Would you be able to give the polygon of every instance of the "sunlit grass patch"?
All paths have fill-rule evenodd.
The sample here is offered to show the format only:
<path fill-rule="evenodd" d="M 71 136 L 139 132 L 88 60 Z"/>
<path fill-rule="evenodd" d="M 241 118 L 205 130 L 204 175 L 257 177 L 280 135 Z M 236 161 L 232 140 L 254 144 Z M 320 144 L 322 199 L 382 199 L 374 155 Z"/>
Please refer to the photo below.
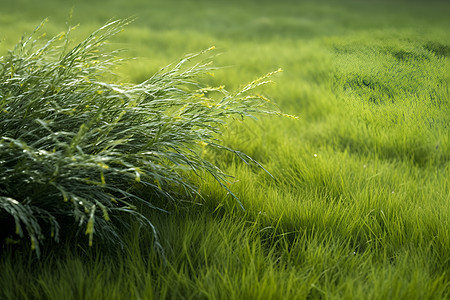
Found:
<path fill-rule="evenodd" d="M 231 119 L 219 134 L 224 145 L 244 152 L 262 164 L 274 178 L 256 165 L 249 167 L 233 154 L 202 143 L 196 144 L 200 155 L 217 166 L 226 174 L 234 174 L 225 185 L 238 197 L 245 209 L 212 177 L 205 170 L 188 177 L 201 195 L 179 205 L 169 214 L 137 204 L 138 208 L 159 230 L 159 241 L 166 252 L 163 260 L 154 247 L 154 234 L 128 214 L 123 214 L 127 228 L 117 228 L 124 236 L 122 249 L 109 246 L 94 238 L 92 247 L 88 246 L 84 225 L 80 227 L 80 238 L 49 245 L 49 255 L 38 260 L 27 244 L 11 239 L 3 246 L 0 261 L 0 298 L 60 299 L 65 298 L 126 299 L 184 299 L 448 299 L 450 294 L 450 241 L 449 181 L 450 163 L 448 83 L 448 3 L 444 1 L 289 1 L 186 1 L 99 0 L 76 3 L 74 18 L 81 23 L 77 37 L 82 36 L 111 17 L 135 15 L 139 18 L 113 39 L 107 49 L 130 48 L 120 56 L 136 58 L 116 69 L 123 81 L 139 84 L 181 54 L 216 45 L 221 55 L 214 57 L 215 65 L 226 67 L 199 78 L 203 86 L 226 86 L 227 90 L 238 90 L 250 79 L 281 67 L 285 70 L 276 80 L 277 84 L 263 87 L 258 92 L 276 101 L 282 111 L 297 115 L 299 119 L 267 117 L 241 122 L 241 118 Z M 51 0 L 41 3 L 24 0 L 4 3 L 0 12 L 2 56 L 21 33 L 49 14 L 52 21 L 45 29 L 56 34 L 66 21 L 66 15 L 59 15 L 70 4 Z M 167 199 L 151 197 L 152 204 L 167 208 Z M 217 101 L 221 93 L 206 93 Z M 142 189 L 140 195 L 144 197 L 150 189 Z M 109 184 L 108 174 L 104 173 L 105 184 Z"/>

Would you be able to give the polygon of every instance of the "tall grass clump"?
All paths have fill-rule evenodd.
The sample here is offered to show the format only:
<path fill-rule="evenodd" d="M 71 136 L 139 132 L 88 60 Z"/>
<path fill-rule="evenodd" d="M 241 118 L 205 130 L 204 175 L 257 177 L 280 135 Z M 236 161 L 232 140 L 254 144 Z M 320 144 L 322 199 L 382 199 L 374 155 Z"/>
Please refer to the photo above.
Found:
<path fill-rule="evenodd" d="M 201 78 L 214 69 L 204 58 L 206 51 L 183 58 L 176 64 L 164 68 L 140 84 L 123 83 L 111 72 L 121 60 L 115 51 L 106 51 L 105 42 L 123 29 L 130 20 L 116 20 L 105 25 L 74 46 L 69 38 L 72 28 L 44 42 L 43 36 L 37 37 L 42 26 L 38 27 L 31 35 L 23 38 L 14 49 L 0 59 L 0 221 L 11 229 L 10 236 L 16 235 L 29 240 L 39 256 L 39 246 L 47 237 L 58 241 L 62 229 L 86 233 L 91 246 L 94 235 L 119 244 L 121 240 L 118 226 L 124 225 L 124 215 L 133 215 L 155 232 L 152 222 L 142 214 L 139 207 L 164 210 L 166 203 L 176 203 L 200 196 L 191 176 L 212 176 L 227 190 L 227 175 L 201 154 L 205 146 L 230 151 L 247 162 L 254 162 L 248 155 L 221 145 L 220 134 L 229 117 L 251 117 L 259 113 L 278 113 L 267 104 L 266 98 L 248 93 L 254 88 L 269 81 L 270 74 L 252 82 L 236 92 L 228 92 L 222 87 L 212 88 L 201 84 Z"/>

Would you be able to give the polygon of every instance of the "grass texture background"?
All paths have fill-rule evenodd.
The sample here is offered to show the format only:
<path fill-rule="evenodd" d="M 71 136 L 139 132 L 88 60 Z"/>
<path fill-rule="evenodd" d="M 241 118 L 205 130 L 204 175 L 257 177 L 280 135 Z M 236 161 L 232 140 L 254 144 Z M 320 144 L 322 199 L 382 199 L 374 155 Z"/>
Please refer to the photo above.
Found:
<path fill-rule="evenodd" d="M 227 66 L 215 72 L 204 84 L 224 83 L 229 91 L 239 89 L 242 84 L 281 67 L 284 72 L 273 77 L 276 84 L 260 88 L 259 92 L 274 100 L 283 112 L 299 116 L 298 120 L 263 116 L 257 121 L 236 121 L 228 126 L 223 136 L 226 145 L 246 153 L 261 163 L 276 179 L 257 168 L 247 166 L 233 156 L 207 148 L 202 153 L 235 178 L 229 188 L 242 202 L 245 212 L 214 179 L 197 182 L 204 199 L 172 210 L 170 214 L 149 210 L 148 216 L 159 230 L 160 241 L 165 251 L 165 260 L 153 248 L 153 235 L 131 219 L 125 237 L 123 250 L 104 247 L 100 242 L 88 247 L 88 236 L 82 236 L 75 242 L 53 245 L 45 258 L 39 259 L 25 247 L 11 245 L 2 249 L 0 261 L 0 299 L 59 299 L 63 298 L 136 299 L 184 298 L 191 299 L 442 299 L 450 296 L 450 205 L 449 76 L 450 22 L 446 16 L 450 8 L 447 1 L 276 1 L 85 1 L 63 2 L 54 0 L 37 1 L 0 1 L 0 55 L 6 55 L 24 32 L 29 32 L 47 16 L 51 20 L 44 29 L 50 37 L 65 30 L 70 8 L 75 7 L 71 23 L 82 25 L 73 33 L 80 39 L 112 18 L 136 16 L 137 20 L 112 40 L 111 49 L 128 48 L 122 56 L 136 58 L 116 70 L 124 81 L 138 83 L 184 54 L 215 46 L 222 53 L 214 59 L 216 66 Z"/>

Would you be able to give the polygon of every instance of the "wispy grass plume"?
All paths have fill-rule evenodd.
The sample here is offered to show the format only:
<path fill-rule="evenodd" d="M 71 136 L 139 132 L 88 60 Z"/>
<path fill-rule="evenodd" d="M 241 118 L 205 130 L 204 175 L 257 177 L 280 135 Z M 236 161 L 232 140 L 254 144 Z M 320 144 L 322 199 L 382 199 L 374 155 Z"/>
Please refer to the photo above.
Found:
<path fill-rule="evenodd" d="M 229 117 L 251 117 L 260 113 L 278 113 L 269 107 L 266 98 L 249 94 L 250 90 L 268 81 L 268 75 L 252 82 L 235 93 L 227 92 L 223 87 L 211 88 L 199 83 L 200 78 L 214 68 L 204 60 L 206 51 L 187 56 L 176 64 L 166 67 L 140 84 L 118 83 L 110 70 L 121 61 L 116 52 L 105 51 L 105 42 L 120 31 L 130 20 L 116 20 L 103 26 L 72 48 L 69 36 L 71 29 L 44 42 L 42 37 L 36 38 L 42 25 L 29 36 L 23 38 L 9 54 L 0 59 L 0 219 L 14 219 L 17 235 L 31 239 L 32 248 L 39 254 L 39 245 L 48 235 L 58 241 L 62 222 L 72 227 L 82 228 L 92 244 L 94 234 L 119 242 L 120 238 L 116 226 L 124 221 L 119 217 L 123 212 L 132 214 L 155 231 L 151 222 L 140 213 L 137 207 L 144 205 L 155 209 L 161 209 L 161 200 L 175 203 L 198 193 L 198 189 L 188 178 L 194 174 L 201 176 L 209 173 L 226 189 L 227 175 L 200 155 L 202 147 L 214 147 L 233 152 L 246 162 L 253 161 L 248 155 L 221 145 L 219 137 L 224 124 Z"/>

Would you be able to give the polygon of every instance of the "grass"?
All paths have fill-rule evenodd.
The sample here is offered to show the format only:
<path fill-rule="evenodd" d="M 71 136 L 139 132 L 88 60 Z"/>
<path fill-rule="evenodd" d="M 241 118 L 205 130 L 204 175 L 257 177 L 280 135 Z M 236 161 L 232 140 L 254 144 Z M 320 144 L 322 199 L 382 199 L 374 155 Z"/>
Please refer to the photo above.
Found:
<path fill-rule="evenodd" d="M 358 299 L 446 299 L 450 295 L 449 258 L 450 223 L 449 142 L 448 51 L 450 44 L 446 29 L 450 24 L 445 15 L 449 5 L 444 1 L 396 3 L 381 1 L 364 4 L 354 1 L 290 2 L 188 2 L 175 5 L 170 1 L 153 1 L 150 6 L 139 1 L 109 2 L 107 10 L 103 1 L 75 4 L 74 21 L 83 24 L 77 31 L 82 36 L 112 17 L 138 16 L 138 20 L 114 39 L 116 46 L 130 48 L 126 56 L 140 57 L 117 70 L 130 82 L 140 82 L 184 53 L 194 52 L 214 45 L 224 52 L 214 60 L 219 65 L 232 66 L 214 72 L 215 77 L 206 79 L 207 85 L 225 81 L 228 90 L 238 89 L 242 83 L 281 67 L 285 71 L 275 79 L 276 85 L 266 87 L 260 92 L 274 99 L 284 112 L 301 116 L 298 120 L 269 117 L 253 122 L 231 124 L 222 135 L 227 146 L 243 151 L 260 162 L 275 176 L 274 180 L 260 169 L 245 166 L 234 157 L 206 147 L 203 154 L 227 173 L 235 176 L 230 188 L 243 204 L 245 211 L 212 179 L 197 183 L 204 198 L 203 202 L 176 208 L 169 214 L 151 211 L 146 214 L 159 230 L 166 257 L 165 261 L 154 251 L 152 234 L 131 221 L 123 250 L 109 249 L 99 242 L 90 248 L 83 239 L 61 246 L 49 245 L 48 257 L 37 260 L 26 247 L 11 245 L 3 249 L 0 263 L 1 299 L 29 298 L 58 299 L 64 297 L 118 299 L 124 298 L 265 299 L 314 299 L 327 298 Z M 47 1 L 39 8 L 24 0 L 21 7 L 13 2 L 4 4 L 0 16 L 3 55 L 18 39 L 17 32 L 27 31 L 45 17 L 50 15 L 49 34 L 61 32 L 70 5 Z"/>
<path fill-rule="evenodd" d="M 1 219 L 14 219 L 16 234 L 22 237 L 29 236 L 32 248 L 40 256 L 40 245 L 46 237 L 41 223 L 48 223 L 50 236 L 58 242 L 62 220 L 72 216 L 79 227 L 84 227 L 92 246 L 94 233 L 120 244 L 120 236 L 114 223 L 120 221 L 122 213 L 130 213 L 154 229 L 150 221 L 135 208 L 138 204 L 165 211 L 166 204 L 159 206 L 156 202 L 178 203 L 200 197 L 197 186 L 192 184 L 188 176 L 209 174 L 243 206 L 228 188 L 228 176 L 201 154 L 205 147 L 232 152 L 247 163 L 255 161 L 243 153 L 222 145 L 219 136 L 228 118 L 255 118 L 254 114 L 282 114 L 268 109 L 270 100 L 248 92 L 269 81 L 274 72 L 253 81 L 236 92 L 230 93 L 221 86 L 216 88 L 203 86 L 198 82 L 199 77 L 215 70 L 206 62 L 196 62 L 203 53 L 188 55 L 175 65 L 164 68 L 139 84 L 114 83 L 110 78 L 113 66 L 122 62 L 114 53 L 101 52 L 107 40 L 123 29 L 129 20 L 119 20 L 108 23 L 71 48 L 69 35 L 73 28 L 46 41 L 34 39 L 42 25 L 29 37 L 24 37 L 10 53 L 0 59 L 2 134 L 0 141 L 2 183 L 0 189 Z"/>

